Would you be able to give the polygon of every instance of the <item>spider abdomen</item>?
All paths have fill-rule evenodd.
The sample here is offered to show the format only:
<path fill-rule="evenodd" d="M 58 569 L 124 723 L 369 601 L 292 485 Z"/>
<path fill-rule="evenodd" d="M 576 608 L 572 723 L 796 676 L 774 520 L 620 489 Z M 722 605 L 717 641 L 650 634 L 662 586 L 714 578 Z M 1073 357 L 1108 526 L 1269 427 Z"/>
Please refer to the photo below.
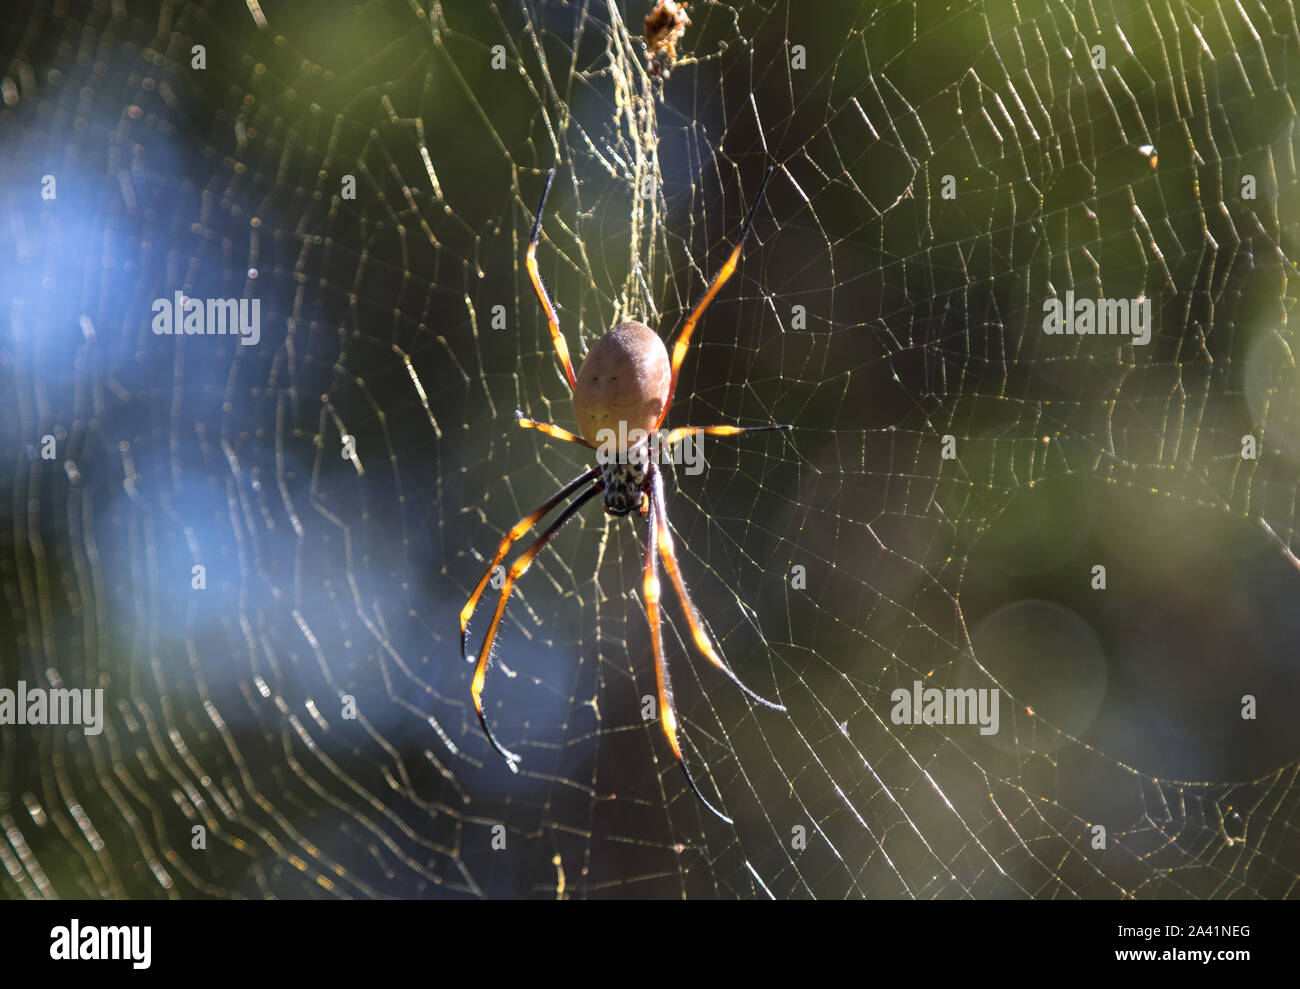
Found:
<path fill-rule="evenodd" d="M 591 443 L 599 447 L 613 438 L 613 447 L 620 455 L 655 428 L 670 391 L 671 369 L 667 349 L 657 334 L 639 321 L 627 321 L 611 329 L 592 346 L 578 370 L 573 397 L 574 412 L 580 432 Z"/>

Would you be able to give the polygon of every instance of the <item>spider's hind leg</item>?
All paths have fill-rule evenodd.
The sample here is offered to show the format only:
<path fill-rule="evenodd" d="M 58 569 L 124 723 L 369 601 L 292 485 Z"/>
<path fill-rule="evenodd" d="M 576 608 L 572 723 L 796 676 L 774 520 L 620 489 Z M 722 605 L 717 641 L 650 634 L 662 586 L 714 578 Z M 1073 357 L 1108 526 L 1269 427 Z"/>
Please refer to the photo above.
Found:
<path fill-rule="evenodd" d="M 541 278 L 536 259 L 536 252 L 541 230 L 542 218 L 546 201 L 556 172 L 552 168 L 547 174 L 541 198 L 537 210 L 526 253 L 525 265 L 535 293 L 546 317 L 557 356 L 560 361 L 571 390 L 576 389 L 576 381 L 567 346 L 558 323 L 558 319 Z"/>
<path fill-rule="evenodd" d="M 672 349 L 670 382 L 666 399 L 655 425 L 655 429 L 662 425 L 668 413 L 675 392 L 680 370 L 686 356 L 695 327 L 710 304 L 721 288 L 733 274 L 740 258 L 744 242 L 752 226 L 766 187 L 775 167 L 769 167 L 762 180 L 733 250 L 710 284 L 703 297 L 693 310 L 680 331 Z"/>

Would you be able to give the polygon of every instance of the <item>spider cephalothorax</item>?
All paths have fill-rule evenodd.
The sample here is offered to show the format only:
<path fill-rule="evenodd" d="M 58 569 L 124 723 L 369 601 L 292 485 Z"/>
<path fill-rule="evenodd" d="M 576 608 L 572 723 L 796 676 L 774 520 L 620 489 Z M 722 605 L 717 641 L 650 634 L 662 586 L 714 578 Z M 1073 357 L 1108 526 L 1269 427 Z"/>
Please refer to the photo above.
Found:
<path fill-rule="evenodd" d="M 641 506 L 646 491 L 648 474 L 644 461 L 632 451 L 632 455 L 625 461 L 617 460 L 601 464 L 598 484 L 602 491 L 605 512 L 612 516 L 621 517 L 630 514 Z"/>
<path fill-rule="evenodd" d="M 556 316 L 539 275 L 535 258 L 543 211 L 554 173 L 548 174 L 526 254 L 527 272 L 545 313 L 556 352 L 573 393 L 574 412 L 582 435 L 516 414 L 520 425 L 597 451 L 597 462 L 509 530 L 461 613 L 461 648 L 465 655 L 469 620 L 477 603 L 511 546 L 557 505 L 577 494 L 543 533 L 510 567 L 500 583 L 500 595 L 478 656 L 471 692 L 478 718 L 491 745 L 515 768 L 520 758 L 497 742 L 483 712 L 482 693 L 495 639 L 514 583 L 562 526 L 599 491 L 607 514 L 620 518 L 640 509 L 647 519 L 642 591 L 649 621 L 662 728 L 693 792 L 709 810 L 730 823 L 700 792 L 686 764 L 679 742 L 677 720 L 661 639 L 658 564 L 660 558 L 679 598 L 696 647 L 754 701 L 783 712 L 786 708 L 764 699 L 745 686 L 719 655 L 689 595 L 676 558 L 668 521 L 662 474 L 656 462 L 659 454 L 692 435 L 731 435 L 752 431 L 790 429 L 782 425 L 678 427 L 660 438 L 658 432 L 666 418 L 692 334 L 705 309 L 734 270 L 770 175 L 769 169 L 732 252 L 685 323 L 673 347 L 671 362 L 660 336 L 640 322 L 628 321 L 612 328 L 593 345 L 575 376 Z"/>

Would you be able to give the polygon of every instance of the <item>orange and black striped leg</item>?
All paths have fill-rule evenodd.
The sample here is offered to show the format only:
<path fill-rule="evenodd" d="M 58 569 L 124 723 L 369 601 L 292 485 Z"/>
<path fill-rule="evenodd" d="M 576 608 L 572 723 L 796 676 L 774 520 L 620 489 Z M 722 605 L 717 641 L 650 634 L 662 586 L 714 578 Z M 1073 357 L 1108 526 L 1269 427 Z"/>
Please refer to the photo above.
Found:
<path fill-rule="evenodd" d="M 598 473 L 598 468 L 592 468 L 575 478 L 537 509 L 522 519 L 512 527 L 500 543 L 496 553 L 461 612 L 460 617 L 462 658 L 470 660 L 466 653 L 468 623 L 496 568 L 508 553 L 510 547 L 558 504 L 567 498 L 583 484 L 594 479 Z"/>
<path fill-rule="evenodd" d="M 769 168 L 764 177 L 733 250 L 708 288 L 704 296 L 687 319 L 674 344 L 671 356 L 671 376 L 668 394 L 655 426 L 656 431 L 666 417 L 674 395 L 679 373 L 689 347 L 691 337 L 702 315 L 722 287 L 735 271 L 740 257 L 744 241 L 752 225 L 773 169 Z"/>
<path fill-rule="evenodd" d="M 561 333 L 556 314 L 541 279 L 536 260 L 536 250 L 540 234 L 543 212 L 555 173 L 554 168 L 548 172 L 526 253 L 526 266 L 532 285 L 546 316 L 557 355 L 563 366 L 571 390 L 576 389 L 576 380 L 566 343 Z"/>
<path fill-rule="evenodd" d="M 728 825 L 734 822 L 715 807 L 704 797 L 690 773 L 679 745 L 676 714 L 672 696 L 672 689 L 663 651 L 660 620 L 660 586 L 657 574 L 657 558 L 660 509 L 652 495 L 647 501 L 647 524 L 643 579 L 645 600 L 655 667 L 661 722 L 664 732 L 692 790 L 704 806 Z M 648 472 L 653 482 L 659 478 L 658 467 L 651 463 Z"/>
<path fill-rule="evenodd" d="M 694 426 L 678 427 L 669 431 L 663 443 L 664 447 L 668 449 L 691 434 L 729 436 L 752 432 L 771 431 L 788 431 L 794 428 L 791 424 L 783 425 L 766 425 L 745 427 L 728 425 L 706 426 L 708 427 Z"/>
<path fill-rule="evenodd" d="M 528 569 L 536 556 L 554 536 L 590 498 L 600 489 L 594 485 L 581 494 L 571 503 L 563 511 L 531 546 L 517 558 L 508 571 L 500 592 L 499 600 L 486 634 L 472 681 L 471 693 L 477 714 L 484 731 L 493 748 L 506 759 L 512 770 L 516 771 L 520 757 L 499 744 L 492 732 L 485 717 L 482 704 L 482 693 L 493 646 L 513 585 Z"/>
<path fill-rule="evenodd" d="M 552 438 L 581 445 L 591 449 L 596 449 L 593 445 L 580 436 L 553 424 L 543 422 L 524 416 L 522 412 L 516 411 L 516 422 L 521 428 L 534 429 Z"/>
<path fill-rule="evenodd" d="M 696 646 L 707 659 L 723 672 L 748 696 L 757 703 L 777 711 L 786 712 L 785 706 L 767 700 L 749 688 L 725 662 L 717 652 L 694 604 L 688 592 L 677 560 L 668 522 L 662 475 L 656 471 L 652 482 L 659 551 L 683 609 Z"/>

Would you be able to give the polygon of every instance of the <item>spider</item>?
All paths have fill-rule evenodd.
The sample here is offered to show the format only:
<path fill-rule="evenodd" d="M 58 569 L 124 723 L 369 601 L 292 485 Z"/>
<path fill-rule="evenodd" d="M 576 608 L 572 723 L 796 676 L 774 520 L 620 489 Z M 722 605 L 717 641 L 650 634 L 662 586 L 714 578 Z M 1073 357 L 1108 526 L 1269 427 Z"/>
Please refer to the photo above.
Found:
<path fill-rule="evenodd" d="M 559 504 L 580 492 L 508 569 L 476 663 L 471 692 L 477 716 L 490 744 L 516 772 L 520 757 L 497 742 L 483 711 L 482 694 L 494 643 L 514 584 L 558 531 L 597 493 L 602 493 L 605 513 L 620 518 L 639 510 L 646 520 L 643 571 L 643 589 L 653 652 L 662 729 L 692 791 L 710 812 L 729 824 L 733 821 L 704 798 L 683 757 L 660 629 L 660 587 L 656 561 L 661 558 L 679 599 L 697 649 L 754 701 L 781 713 L 787 709 L 760 696 L 743 683 L 718 654 L 685 585 L 669 531 L 662 475 L 650 445 L 668 414 L 691 337 L 706 308 L 734 272 L 772 170 L 768 168 L 732 252 L 685 323 L 673 347 L 671 362 L 665 345 L 656 333 L 638 321 L 626 321 L 608 331 L 592 346 L 575 375 L 558 319 L 539 274 L 536 257 L 544 207 L 556 172 L 548 172 L 526 253 L 526 266 L 533 289 L 546 316 L 556 353 L 572 393 L 574 412 L 582 435 L 516 413 L 517 425 L 598 451 L 598 464 L 580 474 L 508 531 L 460 614 L 462 655 L 465 659 L 469 620 L 492 576 L 513 545 Z M 791 425 L 732 426 L 680 426 L 666 433 L 660 449 L 670 449 L 691 434 L 727 436 L 750 432 L 791 429 Z M 619 437 L 610 456 L 609 436 Z"/>

